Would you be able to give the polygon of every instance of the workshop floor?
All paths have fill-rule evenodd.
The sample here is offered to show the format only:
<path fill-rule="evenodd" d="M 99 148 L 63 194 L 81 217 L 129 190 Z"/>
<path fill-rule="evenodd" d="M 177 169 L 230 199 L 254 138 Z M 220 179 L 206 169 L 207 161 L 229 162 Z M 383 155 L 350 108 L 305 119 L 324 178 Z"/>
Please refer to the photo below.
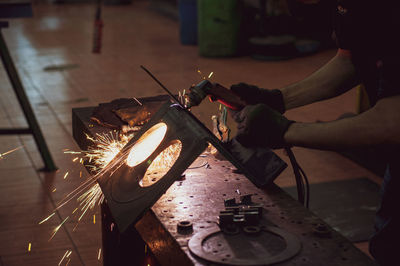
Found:
<path fill-rule="evenodd" d="M 91 54 L 93 23 L 95 6 L 88 4 L 66 4 L 62 5 L 34 4 L 34 18 L 10 20 L 10 29 L 4 29 L 3 33 L 51 152 L 59 170 L 54 173 L 44 173 L 38 171 L 43 165 L 33 139 L 29 136 L 0 136 L 0 154 L 20 146 L 23 147 L 0 160 L 0 265 L 56 265 L 67 251 L 73 251 L 62 263 L 71 259 L 70 265 L 101 265 L 101 236 L 99 211 L 98 207 L 86 215 L 75 230 L 76 219 L 69 218 L 50 242 L 53 228 L 69 216 L 76 205 L 75 201 L 59 210 L 48 222 L 38 225 L 39 221 L 51 214 L 55 204 L 82 182 L 79 173 L 86 174 L 81 164 L 72 161 L 73 157 L 63 153 L 63 149 L 79 150 L 72 137 L 71 118 L 71 108 L 96 105 L 120 97 L 141 97 L 164 93 L 138 66 L 142 64 L 146 66 L 170 89 L 177 91 L 188 87 L 213 71 L 213 80 L 227 86 L 243 81 L 269 88 L 279 87 L 296 81 L 308 75 L 326 62 L 334 55 L 335 51 L 326 51 L 307 57 L 278 62 L 255 61 L 248 57 L 211 59 L 199 57 L 196 46 L 184 46 L 179 43 L 178 25 L 176 21 L 149 10 L 147 1 L 134 1 L 130 6 L 105 6 L 103 10 L 104 29 L 102 54 Z M 298 160 L 308 175 L 311 183 L 366 177 L 379 183 L 378 177 L 338 154 L 331 152 L 294 148 Z M 341 113 L 355 111 L 355 92 L 352 91 L 331 101 L 319 103 L 288 112 L 288 118 L 304 121 L 329 120 L 337 118 Z M 0 68 L 0 127 L 22 126 L 26 123 L 3 68 Z M 194 112 L 209 124 L 211 114 L 217 112 L 217 105 L 207 103 Z M 287 169 L 275 182 L 282 186 L 294 185 L 291 169 Z M 45 67 L 64 65 L 68 68 L 45 72 Z M 360 247 L 365 250 L 367 243 L 359 243 Z M 31 252 L 27 251 L 31 242 Z"/>

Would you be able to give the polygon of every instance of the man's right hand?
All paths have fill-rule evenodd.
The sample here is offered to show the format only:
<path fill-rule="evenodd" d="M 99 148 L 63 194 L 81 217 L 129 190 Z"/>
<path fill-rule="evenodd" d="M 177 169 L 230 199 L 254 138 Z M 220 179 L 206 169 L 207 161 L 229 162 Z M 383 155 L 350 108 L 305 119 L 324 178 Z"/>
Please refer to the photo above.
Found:
<path fill-rule="evenodd" d="M 285 112 L 285 106 L 282 94 L 280 90 L 276 89 L 271 90 L 265 89 L 260 88 L 256 86 L 244 83 L 240 83 L 231 86 L 231 90 L 236 94 L 244 101 L 249 105 L 264 104 L 277 111 L 282 114 Z"/>

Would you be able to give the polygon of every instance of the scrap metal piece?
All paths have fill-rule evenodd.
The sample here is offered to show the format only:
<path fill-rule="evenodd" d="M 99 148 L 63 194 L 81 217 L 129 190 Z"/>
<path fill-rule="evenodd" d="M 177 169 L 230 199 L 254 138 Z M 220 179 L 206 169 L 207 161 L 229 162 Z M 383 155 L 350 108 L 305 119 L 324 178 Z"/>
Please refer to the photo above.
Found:
<path fill-rule="evenodd" d="M 236 224 L 241 225 L 245 223 L 246 222 L 245 217 L 243 214 L 235 214 L 233 217 L 233 222 Z"/>
<path fill-rule="evenodd" d="M 325 224 L 319 223 L 313 229 L 313 233 L 318 236 L 321 237 L 325 238 L 329 238 L 331 236 L 331 232 L 329 228 Z"/>
<path fill-rule="evenodd" d="M 222 227 L 226 227 L 234 223 L 233 222 L 234 213 L 230 211 L 226 210 L 227 211 L 221 211 L 219 215 L 219 226 Z"/>
<path fill-rule="evenodd" d="M 177 225 L 177 232 L 181 234 L 189 234 L 193 232 L 193 224 L 189 221 L 180 221 Z"/>
<path fill-rule="evenodd" d="M 240 230 L 238 226 L 234 224 L 228 224 L 228 225 L 224 227 L 221 229 L 224 234 L 231 235 L 235 235 L 241 232 L 240 231 Z"/>
<path fill-rule="evenodd" d="M 231 265 L 269 265 L 278 263 L 289 259 L 296 255 L 301 250 L 301 243 L 296 236 L 277 227 L 273 226 L 265 226 L 263 230 L 249 237 L 244 232 L 231 235 L 224 234 L 217 226 L 206 230 L 202 230 L 190 239 L 188 245 L 191 253 L 200 258 L 212 263 Z M 257 231 L 253 228 L 251 229 L 247 228 L 251 231 Z M 253 243 L 259 243 L 256 245 Z"/>
<path fill-rule="evenodd" d="M 224 202 L 224 206 L 226 207 L 230 207 L 237 206 L 236 199 L 234 198 L 228 198 L 230 199 L 225 199 Z"/>
<path fill-rule="evenodd" d="M 246 224 L 253 225 L 258 223 L 260 219 L 260 215 L 257 209 L 248 209 L 243 212 L 245 218 Z"/>
<path fill-rule="evenodd" d="M 247 205 L 251 205 L 253 203 L 252 200 L 252 194 L 248 194 L 246 195 L 240 196 L 240 204 Z"/>

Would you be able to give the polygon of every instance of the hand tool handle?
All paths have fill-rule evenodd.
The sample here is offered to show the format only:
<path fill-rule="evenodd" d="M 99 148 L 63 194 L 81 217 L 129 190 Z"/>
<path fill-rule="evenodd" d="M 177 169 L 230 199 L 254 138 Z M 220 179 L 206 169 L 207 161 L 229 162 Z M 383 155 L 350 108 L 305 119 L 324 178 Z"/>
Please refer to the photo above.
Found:
<path fill-rule="evenodd" d="M 233 110 L 239 110 L 245 107 L 246 106 L 246 102 L 241 99 L 240 97 L 230 90 L 221 85 L 217 83 L 214 83 L 213 86 L 208 92 L 211 101 L 217 101 L 224 105 Z"/>

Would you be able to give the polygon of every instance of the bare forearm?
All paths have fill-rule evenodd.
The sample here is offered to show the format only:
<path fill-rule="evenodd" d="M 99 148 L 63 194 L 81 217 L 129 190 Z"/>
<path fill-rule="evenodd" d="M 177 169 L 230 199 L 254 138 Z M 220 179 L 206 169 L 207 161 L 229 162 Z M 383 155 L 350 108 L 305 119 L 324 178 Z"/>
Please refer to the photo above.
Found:
<path fill-rule="evenodd" d="M 353 148 L 371 146 L 382 146 L 399 145 L 400 141 L 400 112 L 399 108 L 400 96 L 396 96 L 391 99 L 384 100 L 368 111 L 354 117 L 339 120 L 331 122 L 321 123 L 295 123 L 290 126 L 284 137 L 286 142 L 292 145 L 312 148 L 334 150 L 341 150 L 349 148 Z M 393 99 L 397 97 L 397 102 Z"/>
<path fill-rule="evenodd" d="M 338 55 L 337 55 L 321 68 L 305 79 L 297 83 L 285 87 L 281 89 L 284 99 L 286 111 L 287 110 L 330 98 L 337 96 L 352 88 L 356 83 L 354 76 L 355 73 L 353 65 L 350 58 Z"/>

